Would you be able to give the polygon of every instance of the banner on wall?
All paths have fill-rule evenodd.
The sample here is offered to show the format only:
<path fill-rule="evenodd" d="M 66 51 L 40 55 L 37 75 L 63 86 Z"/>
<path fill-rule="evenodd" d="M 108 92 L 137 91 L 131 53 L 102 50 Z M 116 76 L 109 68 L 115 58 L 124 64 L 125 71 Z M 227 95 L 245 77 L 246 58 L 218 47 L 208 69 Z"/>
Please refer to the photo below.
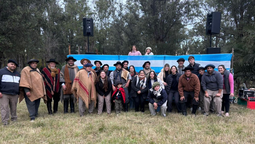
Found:
<path fill-rule="evenodd" d="M 71 54 L 73 55 L 69 55 L 66 57 L 72 56 L 78 60 L 74 63 L 80 68 L 82 68 L 82 64 L 79 62 L 84 58 L 85 58 L 89 59 L 92 63 L 94 66 L 94 62 L 95 60 L 99 60 L 103 63 L 101 64 L 106 64 L 110 65 L 109 70 L 113 70 L 116 68 L 113 66 L 117 61 L 121 61 L 128 60 L 129 62 L 129 66 L 134 64 L 136 71 L 143 69 L 142 65 L 143 65 L 145 61 L 150 61 L 151 65 L 151 68 L 156 71 L 155 72 L 159 73 L 165 64 L 167 63 L 171 66 L 173 65 L 178 66 L 177 60 L 180 58 L 184 58 L 185 60 L 184 66 L 185 65 L 186 66 L 189 64 L 188 59 L 189 56 L 192 56 L 190 55 L 180 55 L 176 56 L 168 55 L 156 55 L 140 56 L 136 56 L 116 55 L 97 55 L 81 54 L 79 55 L 75 54 Z M 201 66 L 205 66 L 208 64 L 214 64 L 217 70 L 218 65 L 222 65 L 221 64 L 225 65 L 226 69 L 230 70 L 231 66 L 231 62 L 232 54 L 230 53 L 225 53 L 223 54 L 203 54 L 193 55 L 195 58 L 195 62 L 200 64 Z"/>

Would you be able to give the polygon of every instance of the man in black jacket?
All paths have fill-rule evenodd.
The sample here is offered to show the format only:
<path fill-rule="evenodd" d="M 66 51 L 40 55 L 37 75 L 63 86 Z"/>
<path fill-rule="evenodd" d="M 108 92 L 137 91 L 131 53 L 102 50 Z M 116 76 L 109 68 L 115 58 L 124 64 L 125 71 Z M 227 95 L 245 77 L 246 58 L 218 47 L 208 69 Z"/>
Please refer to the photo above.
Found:
<path fill-rule="evenodd" d="M 189 61 L 189 65 L 186 67 L 193 68 L 192 73 L 196 74 L 198 76 L 199 73 L 198 70 L 200 66 L 200 64 L 199 63 L 195 63 L 195 59 L 194 56 L 189 56 L 188 61 Z"/>
<path fill-rule="evenodd" d="M 19 74 L 16 70 L 16 67 L 18 67 L 18 63 L 16 61 L 12 60 L 8 60 L 8 62 L 7 67 L 1 69 L 0 72 L 0 95 L 1 113 L 2 121 L 3 125 L 7 125 L 9 120 L 9 115 L 11 112 L 11 120 L 16 122 L 17 118 L 16 112 L 18 99 L 19 91 L 20 73 Z M 9 108 L 9 104 L 10 106 L 10 111 Z"/>

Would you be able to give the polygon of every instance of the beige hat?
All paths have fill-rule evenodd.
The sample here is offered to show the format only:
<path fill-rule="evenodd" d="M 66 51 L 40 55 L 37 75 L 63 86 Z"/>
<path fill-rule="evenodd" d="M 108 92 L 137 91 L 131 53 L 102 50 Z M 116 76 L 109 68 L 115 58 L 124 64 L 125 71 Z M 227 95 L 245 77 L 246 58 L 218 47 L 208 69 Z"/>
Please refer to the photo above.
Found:
<path fill-rule="evenodd" d="M 151 52 L 152 50 L 152 48 L 150 47 L 148 47 L 144 50 L 147 51 L 149 49 Z"/>

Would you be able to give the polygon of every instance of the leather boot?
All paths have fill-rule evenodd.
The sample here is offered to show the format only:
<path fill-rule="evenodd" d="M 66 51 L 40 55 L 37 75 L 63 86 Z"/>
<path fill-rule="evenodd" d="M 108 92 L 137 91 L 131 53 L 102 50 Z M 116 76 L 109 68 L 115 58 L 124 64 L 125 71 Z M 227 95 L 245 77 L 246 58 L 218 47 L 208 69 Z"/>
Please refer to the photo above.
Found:
<path fill-rule="evenodd" d="M 74 108 L 74 102 L 72 98 L 70 100 L 70 111 L 71 113 L 75 113 Z"/>
<path fill-rule="evenodd" d="M 125 103 L 124 106 L 124 112 L 128 112 L 128 103 Z"/>
<path fill-rule="evenodd" d="M 46 101 L 48 102 L 47 103 L 48 114 L 52 115 L 52 107 L 51 102 Z"/>
<path fill-rule="evenodd" d="M 58 101 L 54 100 L 53 111 L 55 114 L 58 110 Z"/>
<path fill-rule="evenodd" d="M 187 116 L 186 103 L 181 103 L 181 107 L 182 113 L 184 116 Z"/>
<path fill-rule="evenodd" d="M 68 113 L 68 101 L 70 100 L 66 99 L 64 101 L 64 113 Z"/>

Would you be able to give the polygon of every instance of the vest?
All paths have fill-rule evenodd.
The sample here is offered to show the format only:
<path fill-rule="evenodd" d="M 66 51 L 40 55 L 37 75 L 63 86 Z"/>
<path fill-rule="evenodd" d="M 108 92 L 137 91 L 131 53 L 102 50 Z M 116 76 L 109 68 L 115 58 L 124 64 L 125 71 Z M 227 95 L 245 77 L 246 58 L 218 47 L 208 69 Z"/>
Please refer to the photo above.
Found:
<path fill-rule="evenodd" d="M 124 86 L 126 84 L 126 80 L 121 77 L 122 71 L 121 69 L 120 72 L 120 76 L 117 76 L 117 70 L 114 70 L 113 72 L 114 80 L 113 81 L 115 85 L 118 81 L 122 81 L 121 82 Z"/>

